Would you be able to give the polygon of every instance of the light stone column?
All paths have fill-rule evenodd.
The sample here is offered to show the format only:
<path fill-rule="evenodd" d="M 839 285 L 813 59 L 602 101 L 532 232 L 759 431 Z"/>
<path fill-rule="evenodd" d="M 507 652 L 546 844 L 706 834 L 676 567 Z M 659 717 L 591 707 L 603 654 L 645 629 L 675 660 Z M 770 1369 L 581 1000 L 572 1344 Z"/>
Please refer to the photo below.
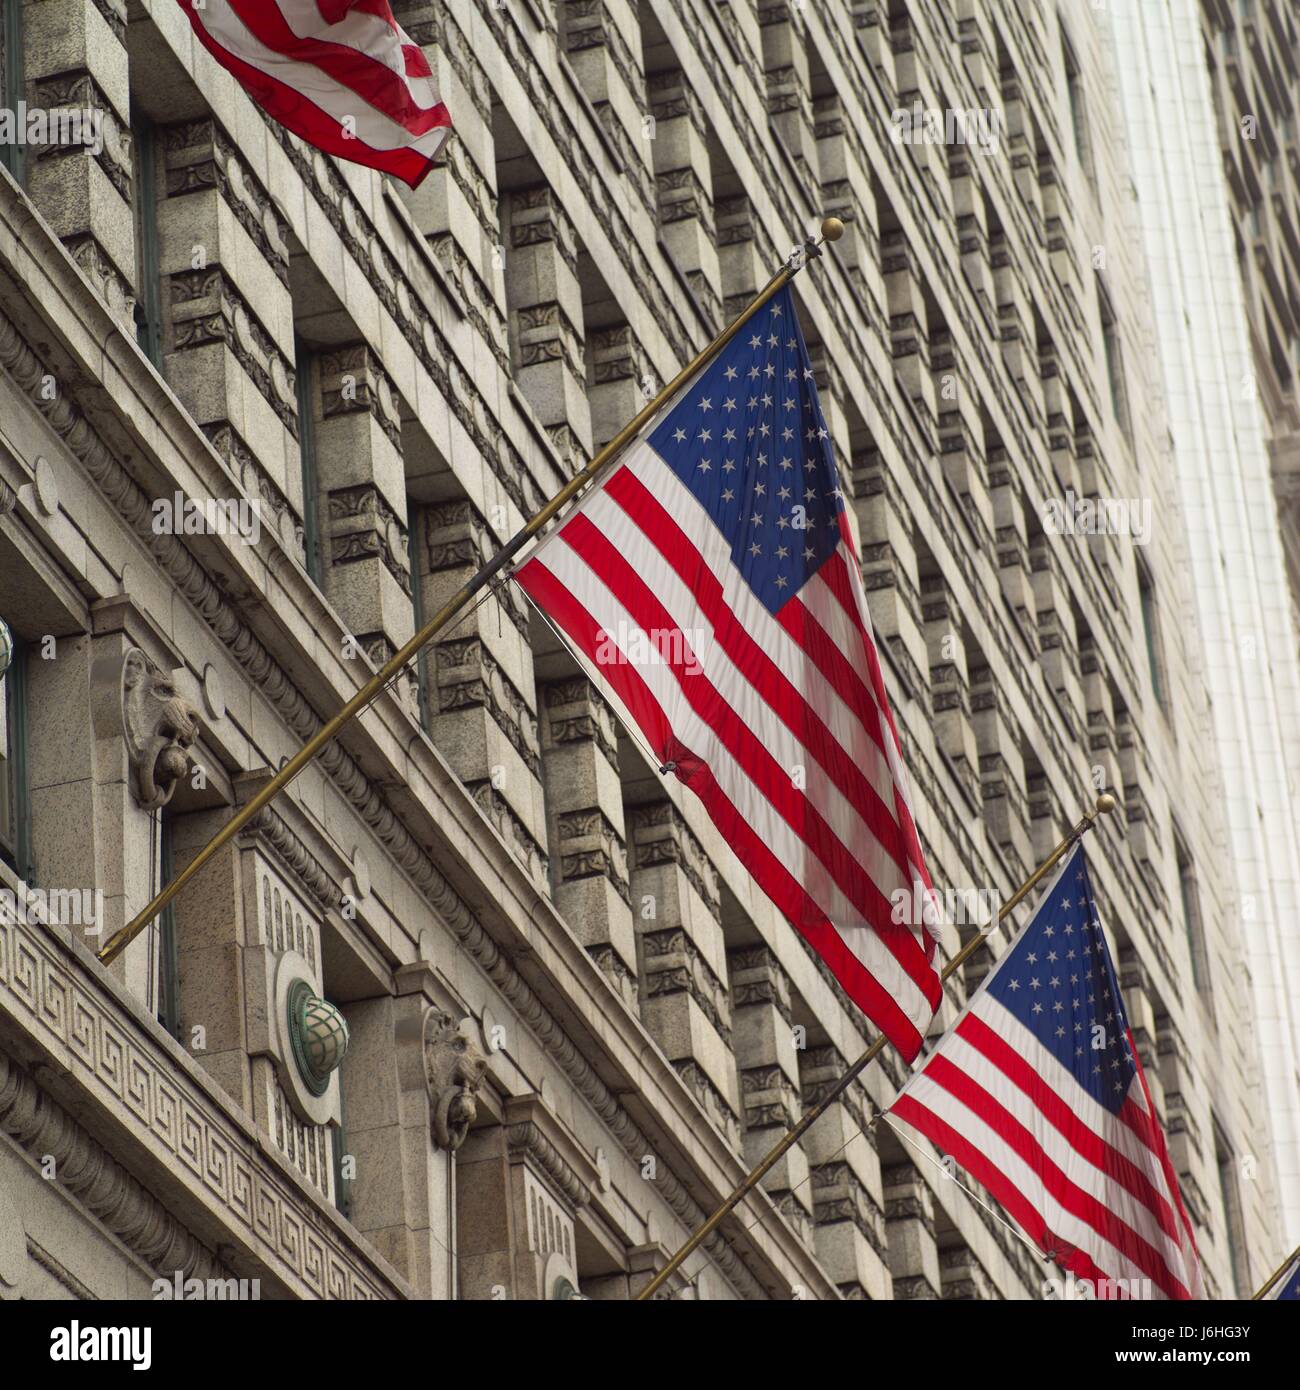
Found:
<path fill-rule="evenodd" d="M 922 580 L 921 597 L 933 710 L 933 725 L 937 744 L 947 756 L 976 806 L 981 804 L 978 751 L 971 716 L 969 667 L 965 639 L 965 619 L 944 576 L 937 571 Z"/>
<path fill-rule="evenodd" d="M 650 359 L 632 328 L 624 323 L 593 331 L 588 337 L 586 367 L 593 444 L 598 450 L 623 429 L 646 404 L 661 384 L 653 374 Z"/>
<path fill-rule="evenodd" d="M 164 373 L 186 409 L 243 475 L 246 491 L 263 502 L 263 522 L 277 525 L 287 543 L 295 544 L 303 506 L 294 364 L 294 318 L 285 225 L 271 199 L 213 119 L 159 128 L 157 211 L 163 321 Z"/>
<path fill-rule="evenodd" d="M 1066 723 L 1071 743 L 1082 742 L 1084 724 L 1084 705 L 1071 604 L 1071 591 L 1064 575 L 1058 547 L 1079 544 L 1075 537 L 1039 534 L 1030 550 L 1030 558 L 1039 642 L 1039 660 L 1046 685 L 1057 694 L 1059 707 Z"/>
<path fill-rule="evenodd" d="M 869 325 L 879 328 L 884 316 L 885 291 L 880 269 L 876 203 L 872 182 L 870 161 L 843 96 L 836 92 L 818 98 L 815 104 L 817 146 L 824 214 L 839 217 L 845 225 L 844 235 L 834 248 L 837 262 L 843 266 L 862 297 Z"/>
<path fill-rule="evenodd" d="M 381 667 L 414 632 L 400 413 L 394 389 L 369 346 L 359 343 L 318 354 L 311 363 L 312 434 L 320 503 L 319 528 L 323 559 L 323 584 L 327 597 L 339 612 L 356 649 L 366 654 L 375 667 Z M 417 686 L 412 672 L 398 684 L 413 714 L 417 709 Z"/>
<path fill-rule="evenodd" d="M 641 1016 L 644 1024 L 715 1124 L 733 1145 L 740 1145 L 739 1103 L 726 978 L 726 955 L 721 922 L 717 874 L 700 844 L 672 804 L 666 800 L 628 808 L 632 906 L 638 938 Z"/>
<path fill-rule="evenodd" d="M 592 428 L 586 389 L 583 302 L 578 276 L 576 233 L 555 192 L 546 184 L 508 194 L 502 201 L 502 225 L 508 236 L 505 270 L 511 336 L 517 368 L 514 379 L 563 455 L 574 461 L 580 453 L 584 463 L 592 454 Z"/>
<path fill-rule="evenodd" d="M 864 1087 L 855 1082 L 828 1107 L 805 1137 L 803 1145 L 811 1170 L 816 1255 L 846 1298 L 886 1300 L 893 1296 L 882 1194 L 881 1168 L 875 1142 L 875 1130 L 866 1123 L 870 1107 Z M 850 1065 L 832 1044 L 818 1044 L 799 1053 L 802 1106 L 808 1108 L 818 1104 Z"/>
<path fill-rule="evenodd" d="M 903 1300 L 937 1300 L 940 1296 L 942 1281 L 935 1231 L 934 1199 L 930 1189 L 909 1161 L 888 1166 L 882 1173 L 889 1262 L 893 1283 L 893 1298 Z"/>
<path fill-rule="evenodd" d="M 928 699 L 928 662 L 918 587 L 918 565 L 910 517 L 895 478 L 878 449 L 855 459 L 856 509 L 861 535 L 863 579 L 876 640 L 887 643 L 917 698 Z"/>
<path fill-rule="evenodd" d="M 91 145 L 47 145 L 27 148 L 26 190 L 129 337 L 133 338 L 136 287 L 135 238 L 131 205 L 133 175 L 129 133 L 130 103 L 124 0 L 40 0 L 23 4 L 25 91 L 9 95 L 9 105 L 16 107 L 19 96 L 34 108 L 91 110 L 102 115 L 101 146 L 97 154 Z"/>
<path fill-rule="evenodd" d="M 680 68 L 654 73 L 649 82 L 649 98 L 655 123 L 652 143 L 659 221 L 662 238 L 680 268 L 716 330 L 722 327 L 721 275 L 714 218 L 712 172 L 709 153 L 707 123 L 700 102 Z"/>
<path fill-rule="evenodd" d="M 529 642 L 528 615 L 520 594 L 508 583 L 459 620 L 450 636 L 433 643 L 425 661 L 424 691 L 429 735 L 539 887 L 548 885 L 547 837 L 532 651 Z M 416 524 L 421 610 L 426 615 L 436 612 L 496 550 L 497 540 L 468 498 L 422 506 Z"/>
<path fill-rule="evenodd" d="M 930 357 L 930 329 L 923 275 L 912 240 L 902 228 L 894 228 L 881 234 L 881 266 L 884 278 L 892 357 L 895 372 L 920 416 L 928 439 L 937 442 L 938 405 Z"/>
<path fill-rule="evenodd" d="M 811 188 L 819 187 L 817 151 L 813 122 L 807 27 L 802 9 L 783 0 L 759 0 L 759 18 L 762 29 L 762 57 L 766 76 L 767 112 L 774 128 L 783 139 L 795 162 Z"/>
<path fill-rule="evenodd" d="M 454 1158 L 433 1143 L 431 1105 L 423 1048 L 425 1016 L 440 1004 L 432 970 L 426 962 L 398 968 L 394 994 L 349 1003 L 345 1010 L 352 1040 L 341 1067 L 346 1151 L 355 1161 L 349 1220 L 413 1284 L 422 1298 L 445 1299 L 454 1296 L 448 1249 L 452 1248 L 451 1171 Z"/>
<path fill-rule="evenodd" d="M 633 0 L 559 0 L 562 48 L 609 141 L 622 158 L 627 173 L 647 212 L 654 214 L 654 190 L 650 167 L 652 128 L 646 120 L 648 114 L 639 11 Z"/>
<path fill-rule="evenodd" d="M 756 214 L 749 196 L 742 193 L 717 198 L 715 211 L 724 318 L 728 321 L 737 316 L 752 300 L 778 267 L 778 252 Z"/>
<path fill-rule="evenodd" d="M 1018 726 L 1008 706 L 1003 688 L 997 683 L 990 668 L 985 666 L 972 676 L 971 702 L 973 723 L 978 751 L 985 822 L 990 837 L 998 843 L 1009 858 L 1014 881 L 1020 882 L 1031 871 L 1028 809 L 1024 761 L 1018 737 Z"/>
<path fill-rule="evenodd" d="M 580 675 L 547 684 L 541 688 L 543 765 L 553 892 L 556 906 L 605 974 L 614 989 L 631 1009 L 637 1005 L 637 954 L 628 875 L 625 825 L 618 766 L 617 729 L 610 709 L 588 680 Z"/>
<path fill-rule="evenodd" d="M 743 1149 L 747 1168 L 755 1165 L 802 1116 L 799 1086 L 799 1057 L 792 1024 L 790 979 L 769 946 L 762 943 L 733 949 L 728 953 L 733 1015 L 733 1039 L 742 1099 Z M 802 1143 L 792 1147 L 764 1178 L 762 1185 L 805 1243 L 811 1243 L 813 1197 L 806 1154 Z"/>

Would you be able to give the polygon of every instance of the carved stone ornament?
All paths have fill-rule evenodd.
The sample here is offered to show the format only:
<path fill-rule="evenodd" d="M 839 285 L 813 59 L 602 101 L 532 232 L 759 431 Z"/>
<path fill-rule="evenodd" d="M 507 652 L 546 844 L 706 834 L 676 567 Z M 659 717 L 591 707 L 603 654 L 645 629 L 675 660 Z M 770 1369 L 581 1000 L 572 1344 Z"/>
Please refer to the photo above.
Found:
<path fill-rule="evenodd" d="M 423 1044 L 425 1070 L 432 1107 L 432 1134 L 436 1145 L 453 1153 L 463 1142 L 477 1114 L 477 1094 L 486 1071 L 487 1061 L 476 1040 L 447 1014 L 433 1009 L 425 1019 Z"/>
<path fill-rule="evenodd" d="M 122 709 L 124 733 L 135 778 L 136 795 L 142 806 L 152 810 L 167 804 L 179 780 L 188 773 L 191 749 L 200 731 L 200 712 L 177 693 L 173 679 L 137 647 L 129 649 L 122 665 Z"/>

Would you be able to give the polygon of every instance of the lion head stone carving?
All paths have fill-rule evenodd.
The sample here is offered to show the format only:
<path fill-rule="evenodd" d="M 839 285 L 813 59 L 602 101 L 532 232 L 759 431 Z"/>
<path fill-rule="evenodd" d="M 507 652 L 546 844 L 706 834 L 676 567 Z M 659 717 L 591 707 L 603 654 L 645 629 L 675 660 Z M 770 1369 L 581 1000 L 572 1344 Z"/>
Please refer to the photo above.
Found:
<path fill-rule="evenodd" d="M 139 648 L 128 650 L 122 667 L 122 705 L 124 730 L 140 803 L 148 810 L 164 806 L 190 766 L 190 751 L 200 731 L 200 712 L 176 692 L 174 681 Z"/>
<path fill-rule="evenodd" d="M 450 1016 L 433 1009 L 426 1018 L 424 1028 L 424 1057 L 426 1077 L 432 1104 L 432 1134 L 438 1146 L 454 1152 L 463 1142 L 477 1114 L 477 1094 L 487 1069 L 487 1060 L 477 1042 L 464 1025 L 455 1023 Z"/>

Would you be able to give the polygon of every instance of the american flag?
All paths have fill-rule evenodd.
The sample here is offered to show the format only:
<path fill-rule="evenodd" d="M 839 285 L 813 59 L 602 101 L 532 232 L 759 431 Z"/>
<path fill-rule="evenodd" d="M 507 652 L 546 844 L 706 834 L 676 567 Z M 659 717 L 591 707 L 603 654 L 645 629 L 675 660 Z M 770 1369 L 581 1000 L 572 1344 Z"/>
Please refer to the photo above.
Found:
<path fill-rule="evenodd" d="M 890 1113 L 928 1138 L 991 1192 L 1041 1250 L 1101 1297 L 1197 1298 L 1202 1292 L 1194 1239 L 1129 1026 L 1080 845 L 1072 852 L 1032 919 L 982 983 L 964 1012 L 895 1099 Z"/>
<path fill-rule="evenodd" d="M 451 118 L 440 98 L 426 55 L 395 22 L 388 0 L 177 0 L 188 15 L 197 38 L 275 120 L 322 151 L 396 175 L 414 187 L 424 178 L 450 132 Z"/>
<path fill-rule="evenodd" d="M 1275 1287 L 1268 1296 L 1270 1300 L 1287 1301 L 1300 1301 L 1300 1257 L 1296 1258 L 1290 1265 Z"/>
<path fill-rule="evenodd" d="M 930 890 L 827 429 L 789 286 L 759 308 L 718 356 L 633 440 L 617 470 L 541 542 L 515 578 L 564 635 L 627 723 L 639 729 L 659 762 L 698 795 L 723 837 L 762 889 L 826 961 L 849 995 L 910 1061 L 941 998 L 932 938 L 910 906 Z"/>

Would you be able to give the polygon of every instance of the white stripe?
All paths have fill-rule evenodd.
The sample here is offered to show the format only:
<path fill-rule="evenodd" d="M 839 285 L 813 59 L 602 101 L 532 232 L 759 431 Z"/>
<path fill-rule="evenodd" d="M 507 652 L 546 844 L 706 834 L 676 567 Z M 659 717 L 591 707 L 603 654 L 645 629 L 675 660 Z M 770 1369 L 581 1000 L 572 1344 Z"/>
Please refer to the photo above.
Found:
<path fill-rule="evenodd" d="M 999 1068 L 957 1033 L 944 1040 L 941 1051 L 968 1079 L 978 1084 L 1027 1130 L 1035 1142 L 1075 1186 L 1095 1199 L 1154 1248 L 1184 1286 L 1190 1286 L 1182 1246 L 1162 1229 L 1156 1217 L 1143 1202 L 1115 1179 L 1111 1179 L 1070 1143 L 1016 1083 L 1012 1082 Z M 1158 1191 L 1164 1186 L 1150 1170 L 1152 1155 L 1146 1150 L 1147 1160 L 1134 1163 Z M 1073 1113 L 1098 1142 L 1107 1143 L 1093 1127 L 1082 1123 L 1070 1102 L 1064 1102 L 1065 1109 Z M 1169 1215 L 1176 1230 L 1179 1220 L 1170 1203 Z M 1127 1128 L 1116 1120 L 1109 1129 Z"/>
<path fill-rule="evenodd" d="M 850 557 L 846 561 L 850 590 L 854 597 L 862 624 L 861 630 L 820 573 L 801 590 L 799 596 L 813 616 L 841 648 L 854 654 L 851 658 L 853 666 L 861 672 L 863 681 L 874 700 L 874 684 L 869 673 L 863 669 L 865 662 L 864 641 L 876 649 L 869 612 L 856 561 Z M 881 739 L 887 755 L 892 777 L 910 813 L 915 820 L 914 806 L 909 777 L 885 712 L 877 702 Z"/>
<path fill-rule="evenodd" d="M 439 97 L 431 78 L 409 76 L 401 46 L 418 47 L 400 27 L 395 27 L 381 16 L 362 10 L 349 10 L 341 20 L 331 24 L 324 23 L 316 0 L 278 0 L 278 7 L 291 31 L 301 39 L 314 39 L 346 46 L 397 74 L 407 86 L 418 105 L 428 108 L 438 105 Z"/>
<path fill-rule="evenodd" d="M 405 127 L 371 105 L 351 89 L 336 81 L 314 64 L 290 60 L 252 35 L 226 0 L 206 0 L 203 9 L 193 11 L 206 30 L 224 49 L 260 72 L 296 90 L 341 125 L 348 119 L 358 141 L 379 152 L 407 148 L 432 159 L 449 135 L 449 127 L 437 127 L 415 138 Z"/>
<path fill-rule="evenodd" d="M 1038 1176 L 991 1127 L 922 1071 L 908 1088 L 912 1098 L 965 1138 L 1006 1178 L 1043 1219 L 1049 1231 L 1081 1249 L 1103 1273 L 1114 1279 L 1148 1283 L 1156 1297 L 1164 1299 L 1169 1296 L 1125 1255 L 1089 1225 L 1064 1209 Z M 894 1121 L 905 1123 L 901 1116 L 893 1114 Z"/>
<path fill-rule="evenodd" d="M 858 713 L 840 697 L 834 686 L 818 670 L 796 641 L 779 625 L 735 567 L 726 539 L 690 489 L 648 444 L 639 440 L 630 450 L 624 464 L 657 499 L 694 546 L 722 588 L 723 597 L 743 629 L 795 687 L 876 789 L 891 818 L 894 814 L 894 784 L 886 757 L 865 727 Z M 845 653 L 846 660 L 861 674 L 860 640 L 854 654 Z M 810 679 L 798 679 L 806 667 Z M 864 681 L 870 699 L 870 683 Z"/>
<path fill-rule="evenodd" d="M 839 839 L 847 857 L 858 862 L 887 899 L 896 887 L 911 890 L 911 883 L 848 798 L 820 768 L 811 753 L 733 663 L 710 625 L 696 633 L 691 630 L 692 620 L 708 625 L 694 596 L 660 552 L 621 507 L 602 490 L 589 503 L 585 515 L 629 563 L 670 615 L 674 624 L 688 636 L 703 639 L 691 645 L 704 675 L 737 717 L 778 764 L 796 792 L 806 797 Z M 794 787 L 791 770 L 799 766 L 805 770 L 805 788 Z M 684 681 L 698 680 L 700 675 L 687 673 Z"/>
<path fill-rule="evenodd" d="M 1176 1215 L 1177 1207 L 1157 1155 L 1123 1122 L 1107 1123 L 1112 1117 L 1077 1081 L 1069 1070 L 995 997 L 984 992 L 972 1000 L 968 1012 L 976 1016 L 1001 1038 L 1041 1076 L 1048 1087 L 1061 1097 L 1070 1097 L 1069 1106 L 1095 1134 L 1112 1133 L 1111 1144 L 1148 1176 L 1154 1188 L 1162 1194 Z M 946 1052 L 948 1042 L 959 1036 L 952 1031 L 938 1050 Z M 1135 1086 L 1130 1094 L 1136 1099 L 1140 1096 L 1140 1086 Z"/>
<path fill-rule="evenodd" d="M 665 712 L 676 736 L 709 766 L 721 789 L 751 828 L 831 922 L 855 956 L 922 1033 L 933 1015 L 930 1004 L 906 971 L 831 878 L 824 865 L 790 826 L 686 701 L 678 681 L 666 665 L 641 661 L 635 668 Z M 641 629 L 596 574 L 566 544 L 549 548 L 541 561 L 610 636 Z M 598 683 L 602 689 L 608 688 L 596 667 Z"/>

